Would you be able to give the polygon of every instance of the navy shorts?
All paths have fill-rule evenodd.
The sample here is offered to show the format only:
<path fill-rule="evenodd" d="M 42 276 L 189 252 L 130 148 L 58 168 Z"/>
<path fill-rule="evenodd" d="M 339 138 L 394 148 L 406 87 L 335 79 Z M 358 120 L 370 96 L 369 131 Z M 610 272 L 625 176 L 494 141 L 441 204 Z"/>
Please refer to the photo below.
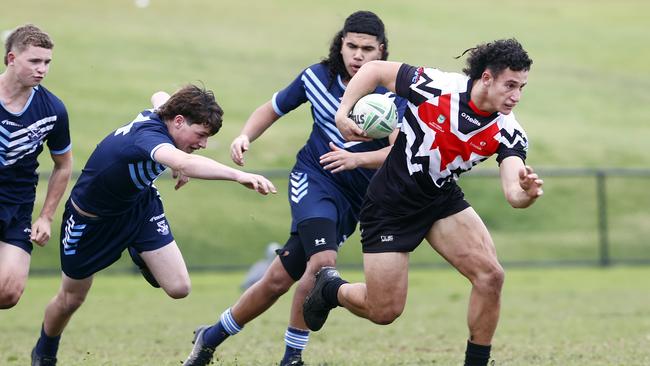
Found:
<path fill-rule="evenodd" d="M 31 231 L 31 217 L 33 209 L 33 203 L 19 204 L 13 204 L 0 203 L 0 241 L 16 246 L 31 254 L 33 245 L 30 239 Z"/>
<path fill-rule="evenodd" d="M 439 191 L 415 210 L 402 210 L 398 207 L 383 205 L 381 201 L 366 196 L 361 212 L 360 224 L 362 249 L 364 253 L 401 252 L 413 252 L 424 239 L 434 222 L 457 213 L 471 206 L 464 198 L 464 194 L 459 186 L 454 185 L 452 189 Z"/>
<path fill-rule="evenodd" d="M 308 219 L 321 218 L 328 219 L 336 223 L 336 240 L 340 243 L 344 242 L 355 230 L 358 221 L 361 202 L 360 196 L 356 205 L 347 197 L 353 194 L 343 192 L 340 187 L 333 183 L 329 177 L 325 176 L 320 172 L 298 168 L 298 163 L 290 174 L 288 187 L 292 218 L 291 233 L 298 232 L 298 224 Z"/>
<path fill-rule="evenodd" d="M 162 203 L 157 195 L 153 195 L 145 202 L 141 202 L 135 207 L 123 214 L 118 216 L 92 218 L 79 214 L 68 200 L 66 204 L 62 222 L 60 254 L 62 271 L 68 276 L 74 279 L 84 279 L 116 262 L 127 247 L 133 247 L 139 252 L 155 250 L 170 244 L 174 239 L 169 224 L 166 220 Z"/>

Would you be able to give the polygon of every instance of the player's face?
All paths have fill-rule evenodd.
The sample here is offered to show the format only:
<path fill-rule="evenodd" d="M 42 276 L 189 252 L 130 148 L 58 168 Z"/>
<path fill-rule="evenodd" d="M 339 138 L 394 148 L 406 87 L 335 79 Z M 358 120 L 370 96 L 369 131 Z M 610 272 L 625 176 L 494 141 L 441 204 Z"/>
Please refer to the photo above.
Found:
<path fill-rule="evenodd" d="M 38 85 L 44 78 L 48 72 L 50 63 L 52 59 L 52 50 L 39 47 L 29 46 L 21 52 L 9 52 L 7 60 L 8 61 L 8 65 L 12 67 L 19 83 L 25 87 L 32 87 Z"/>
<path fill-rule="evenodd" d="M 503 71 L 495 78 L 491 78 L 488 87 L 488 93 L 491 103 L 495 110 L 503 114 L 509 114 L 519 102 L 522 94 L 522 90 L 527 83 L 528 71 L 514 71 L 508 68 Z"/>
<path fill-rule="evenodd" d="M 379 43 L 376 36 L 360 33 L 348 32 L 342 39 L 341 55 L 347 71 L 350 76 L 354 76 L 360 68 L 361 66 L 370 61 L 381 59 L 384 47 L 384 45 Z"/>
<path fill-rule="evenodd" d="M 208 127 L 200 123 L 188 124 L 186 120 L 183 116 L 179 115 L 174 118 L 174 130 L 172 134 L 176 147 L 181 150 L 187 153 L 191 153 L 195 151 L 207 147 L 207 140 L 211 135 Z"/>

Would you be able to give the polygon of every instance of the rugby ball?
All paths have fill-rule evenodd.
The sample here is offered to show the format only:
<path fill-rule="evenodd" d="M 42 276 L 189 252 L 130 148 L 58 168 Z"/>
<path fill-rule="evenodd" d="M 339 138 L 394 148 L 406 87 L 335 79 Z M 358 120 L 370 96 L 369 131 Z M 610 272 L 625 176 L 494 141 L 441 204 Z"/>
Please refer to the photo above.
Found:
<path fill-rule="evenodd" d="M 370 94 L 359 99 L 353 108 L 350 118 L 364 130 L 370 138 L 377 139 L 387 137 L 394 130 L 397 125 L 398 120 L 396 107 L 391 98 L 385 95 L 379 94 Z"/>

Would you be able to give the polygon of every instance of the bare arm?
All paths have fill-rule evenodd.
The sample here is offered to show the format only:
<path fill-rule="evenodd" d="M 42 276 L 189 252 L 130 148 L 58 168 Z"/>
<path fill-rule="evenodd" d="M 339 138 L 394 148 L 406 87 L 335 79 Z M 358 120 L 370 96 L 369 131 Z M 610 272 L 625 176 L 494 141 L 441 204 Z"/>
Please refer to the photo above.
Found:
<path fill-rule="evenodd" d="M 360 98 L 374 91 L 377 86 L 381 85 L 394 92 L 397 74 L 402 64 L 397 62 L 383 61 L 372 61 L 363 65 L 351 80 L 347 86 L 338 110 L 335 116 L 336 125 L 345 139 L 349 141 L 368 141 L 370 140 L 360 128 L 348 116 L 354 105 Z"/>
<path fill-rule="evenodd" d="M 237 182 L 264 195 L 277 192 L 273 184 L 266 178 L 260 175 L 244 172 L 227 166 L 203 156 L 188 154 L 170 145 L 166 145 L 159 148 L 154 154 L 154 159 L 164 165 L 184 176 L 189 177 L 208 180 L 228 180 Z"/>
<path fill-rule="evenodd" d="M 38 217 L 32 225 L 32 230 L 30 239 L 40 246 L 44 246 L 50 238 L 51 232 L 51 224 L 57 207 L 65 191 L 71 176 L 72 170 L 72 152 L 70 151 L 59 155 L 51 155 L 54 165 L 50 178 L 49 178 L 47 191 L 44 203 L 41 211 Z"/>
<path fill-rule="evenodd" d="M 525 208 L 531 206 L 543 193 L 542 187 L 543 182 L 533 170 L 530 166 L 525 166 L 522 160 L 518 157 L 514 156 L 506 157 L 501 163 L 500 168 L 500 175 L 502 184 L 502 188 L 506 199 L 511 206 L 515 208 Z"/>
<path fill-rule="evenodd" d="M 390 145 L 378 150 L 372 151 L 354 153 L 337 147 L 334 143 L 330 142 L 329 144 L 331 151 L 320 156 L 320 163 L 324 169 L 336 173 L 347 170 L 359 168 L 378 169 L 383 163 L 391 149 L 399 130 L 395 129 L 389 137 Z"/>
<path fill-rule="evenodd" d="M 273 110 L 272 101 L 268 101 L 257 108 L 248 119 L 243 128 L 239 136 L 235 138 L 231 144 L 231 157 L 233 161 L 240 166 L 244 166 L 244 153 L 249 149 L 250 143 L 256 139 L 276 121 L 281 117 Z"/>

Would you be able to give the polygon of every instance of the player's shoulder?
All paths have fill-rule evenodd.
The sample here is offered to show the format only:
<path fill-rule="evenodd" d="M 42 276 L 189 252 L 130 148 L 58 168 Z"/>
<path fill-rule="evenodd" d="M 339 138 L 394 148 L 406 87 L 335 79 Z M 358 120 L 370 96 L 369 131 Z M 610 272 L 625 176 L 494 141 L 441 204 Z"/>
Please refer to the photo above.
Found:
<path fill-rule="evenodd" d="M 309 66 L 305 68 L 302 72 L 302 74 L 307 74 L 314 75 L 319 78 L 321 79 L 325 78 L 329 78 L 329 70 L 327 65 L 322 63 L 317 63 Z"/>
<path fill-rule="evenodd" d="M 65 111 L 65 106 L 62 100 L 58 97 L 52 92 L 43 85 L 39 85 L 34 88 L 36 94 L 42 96 L 42 100 L 52 105 L 56 109 Z"/>
<path fill-rule="evenodd" d="M 427 82 L 432 83 L 434 87 L 443 90 L 447 90 L 451 92 L 462 92 L 467 91 L 469 77 L 460 73 L 443 71 L 437 68 L 428 67 L 424 67 L 420 73 L 420 78 L 416 81 L 419 83 Z"/>
<path fill-rule="evenodd" d="M 508 114 L 499 114 L 500 124 L 499 122 L 501 128 L 507 131 L 512 131 L 517 130 L 525 135 L 525 132 L 523 128 L 516 118 L 514 111 L 512 111 Z"/>

